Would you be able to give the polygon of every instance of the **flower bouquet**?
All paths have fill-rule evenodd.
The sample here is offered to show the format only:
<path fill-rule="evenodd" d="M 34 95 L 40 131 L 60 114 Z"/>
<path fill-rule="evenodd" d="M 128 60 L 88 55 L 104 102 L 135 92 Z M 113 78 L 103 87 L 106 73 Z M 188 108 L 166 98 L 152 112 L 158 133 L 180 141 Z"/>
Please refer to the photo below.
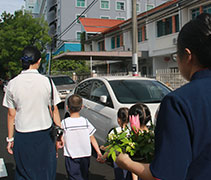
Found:
<path fill-rule="evenodd" d="M 152 160 L 154 156 L 154 127 L 152 124 L 145 129 L 147 130 L 142 130 L 140 126 L 140 123 L 137 116 L 131 116 L 130 121 L 131 129 L 127 128 L 123 129 L 122 132 L 118 133 L 115 128 L 113 133 L 108 135 L 107 139 L 107 143 L 105 144 L 106 148 L 106 153 L 108 153 L 108 157 L 111 156 L 114 161 L 116 160 L 116 156 L 120 153 L 127 153 L 132 159 L 136 161 L 140 161 L 146 163 L 150 163 Z"/>

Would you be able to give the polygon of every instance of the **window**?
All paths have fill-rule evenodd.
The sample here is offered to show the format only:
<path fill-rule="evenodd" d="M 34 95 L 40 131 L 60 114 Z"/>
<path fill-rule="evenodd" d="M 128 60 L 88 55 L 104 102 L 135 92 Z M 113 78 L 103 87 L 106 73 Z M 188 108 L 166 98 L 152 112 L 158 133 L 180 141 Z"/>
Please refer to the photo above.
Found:
<path fill-rule="evenodd" d="M 171 17 L 164 19 L 157 22 L 157 35 L 158 37 L 170 34 L 172 33 L 172 17 Z"/>
<path fill-rule="evenodd" d="M 140 80 L 111 80 L 113 81 L 109 81 L 109 83 L 118 101 L 123 104 L 127 104 L 139 102 L 143 103 L 147 103 L 160 102 L 163 98 L 167 94 L 171 91 L 170 90 L 160 83 L 156 81 Z"/>
<path fill-rule="evenodd" d="M 140 12 L 140 4 L 138 2 L 136 5 L 136 11 L 139 12 Z"/>
<path fill-rule="evenodd" d="M 81 40 L 81 32 L 77 32 L 76 35 L 76 40 L 79 41 Z"/>
<path fill-rule="evenodd" d="M 113 104 L 111 100 L 110 96 L 107 89 L 105 85 L 102 81 L 97 80 L 93 82 L 93 84 L 90 95 L 90 100 L 100 104 L 108 106 L 113 108 Z M 107 100 L 105 104 L 100 101 L 100 97 L 102 96 L 106 96 L 107 98 Z"/>
<path fill-rule="evenodd" d="M 125 20 L 125 18 L 123 17 L 118 17 L 115 19 L 120 20 Z"/>
<path fill-rule="evenodd" d="M 91 87 L 92 85 L 92 81 L 88 80 L 90 81 L 86 81 L 82 83 L 79 85 L 78 86 L 75 91 L 75 94 L 77 94 L 84 98 L 89 99 Z"/>
<path fill-rule="evenodd" d="M 105 46 L 104 45 L 105 41 L 104 40 L 99 42 L 98 43 L 98 51 L 104 51 L 105 50 Z"/>
<path fill-rule="evenodd" d="M 194 9 L 192 11 L 192 19 L 195 19 L 200 13 L 200 9 L 198 8 Z"/>
<path fill-rule="evenodd" d="M 109 2 L 110 4 L 109 0 L 101 0 L 101 9 L 109 9 L 110 7 L 110 5 Z"/>
<path fill-rule="evenodd" d="M 203 12 L 211 14 L 211 3 L 210 5 L 204 6 L 203 7 Z"/>
<path fill-rule="evenodd" d="M 114 49 L 115 47 L 115 37 L 112 37 L 111 40 L 111 49 Z"/>
<path fill-rule="evenodd" d="M 108 16 L 102 16 L 99 18 L 104 19 L 110 19 L 110 17 Z"/>
<path fill-rule="evenodd" d="M 124 11 L 125 9 L 125 2 L 116 2 L 116 10 L 119 10 Z"/>
<path fill-rule="evenodd" d="M 142 40 L 142 29 L 139 29 L 138 32 L 138 42 L 141 42 Z"/>
<path fill-rule="evenodd" d="M 154 8 L 154 6 L 155 5 L 151 4 L 152 5 L 148 4 L 147 3 L 146 8 L 147 11 Z"/>
<path fill-rule="evenodd" d="M 120 36 L 119 34 L 116 38 L 117 42 L 116 47 L 119 48 L 120 46 Z"/>
<path fill-rule="evenodd" d="M 138 28 L 138 42 L 141 42 L 147 40 L 146 27 L 145 25 L 143 28 L 142 26 L 139 30 Z M 144 37 L 143 38 L 143 36 L 144 36 Z"/>
<path fill-rule="evenodd" d="M 76 6 L 79 7 L 85 7 L 85 0 L 77 0 L 77 2 Z"/>
<path fill-rule="evenodd" d="M 77 23 L 80 23 L 80 20 L 78 19 L 79 17 L 80 16 L 80 18 L 83 18 L 87 16 L 83 15 L 80 15 L 82 16 L 79 15 L 76 16 L 76 17 L 78 20 L 77 19 Z"/>

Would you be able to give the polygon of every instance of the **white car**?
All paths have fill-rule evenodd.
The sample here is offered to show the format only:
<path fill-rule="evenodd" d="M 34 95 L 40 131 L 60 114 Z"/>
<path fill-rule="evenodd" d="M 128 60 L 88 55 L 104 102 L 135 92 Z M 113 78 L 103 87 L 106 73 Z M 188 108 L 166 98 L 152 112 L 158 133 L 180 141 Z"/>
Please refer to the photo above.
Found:
<path fill-rule="evenodd" d="M 109 77 L 94 77 L 86 79 L 78 84 L 73 90 L 66 98 L 64 107 L 68 106 L 67 105 L 67 100 L 71 94 L 76 94 L 80 95 L 83 99 L 84 108 L 80 112 L 81 116 L 86 118 L 95 126 L 96 130 L 95 136 L 99 144 L 105 144 L 107 135 L 110 130 L 118 126 L 117 119 L 117 113 L 118 109 L 122 107 L 126 107 L 130 108 L 134 104 L 138 102 L 145 103 L 149 108 L 151 112 L 153 124 L 155 120 L 155 114 L 163 97 L 172 90 L 160 82 L 154 79 L 135 77 L 123 76 L 119 77 L 115 76 Z M 65 117 L 67 117 L 69 113 L 65 107 Z"/>

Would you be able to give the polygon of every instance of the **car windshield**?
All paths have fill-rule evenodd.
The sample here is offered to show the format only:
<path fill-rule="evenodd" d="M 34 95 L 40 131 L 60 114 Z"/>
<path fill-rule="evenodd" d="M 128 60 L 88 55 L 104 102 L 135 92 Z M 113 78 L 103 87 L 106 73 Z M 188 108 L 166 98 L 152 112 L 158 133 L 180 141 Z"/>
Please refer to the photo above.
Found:
<path fill-rule="evenodd" d="M 161 102 L 161 101 L 165 95 L 172 91 L 161 83 L 157 81 L 145 80 L 113 80 L 108 82 L 110 83 L 110 84 L 118 101 L 121 103 L 126 104 L 130 104 L 139 102 L 146 103 L 157 103 Z"/>
<path fill-rule="evenodd" d="M 57 77 L 52 77 L 52 79 L 54 83 L 56 86 L 63 85 L 74 84 L 74 81 L 68 76 L 59 76 Z"/>

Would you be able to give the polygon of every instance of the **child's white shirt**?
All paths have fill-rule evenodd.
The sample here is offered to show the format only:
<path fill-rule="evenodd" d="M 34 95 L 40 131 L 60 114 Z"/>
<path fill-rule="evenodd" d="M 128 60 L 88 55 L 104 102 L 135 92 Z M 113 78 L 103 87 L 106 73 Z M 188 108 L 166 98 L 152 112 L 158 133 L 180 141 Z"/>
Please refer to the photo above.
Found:
<path fill-rule="evenodd" d="M 67 156 L 73 158 L 78 158 L 87 157 L 91 156 L 91 147 L 90 136 L 91 136 L 95 133 L 96 129 L 95 128 L 86 118 L 82 117 L 74 118 L 68 117 L 62 121 L 62 127 L 64 130 L 64 156 Z"/>

